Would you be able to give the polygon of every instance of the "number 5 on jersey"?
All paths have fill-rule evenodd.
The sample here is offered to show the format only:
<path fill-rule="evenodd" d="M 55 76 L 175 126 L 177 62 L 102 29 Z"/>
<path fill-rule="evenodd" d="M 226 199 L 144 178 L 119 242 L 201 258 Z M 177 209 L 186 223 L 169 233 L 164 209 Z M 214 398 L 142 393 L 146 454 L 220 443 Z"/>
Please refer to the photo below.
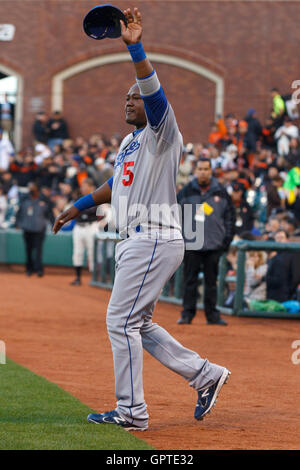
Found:
<path fill-rule="evenodd" d="M 128 168 L 134 166 L 134 161 L 130 161 L 132 162 L 124 162 L 123 171 L 123 176 L 126 177 L 122 179 L 122 182 L 124 186 L 129 186 L 132 184 L 134 176 L 134 173 Z"/>

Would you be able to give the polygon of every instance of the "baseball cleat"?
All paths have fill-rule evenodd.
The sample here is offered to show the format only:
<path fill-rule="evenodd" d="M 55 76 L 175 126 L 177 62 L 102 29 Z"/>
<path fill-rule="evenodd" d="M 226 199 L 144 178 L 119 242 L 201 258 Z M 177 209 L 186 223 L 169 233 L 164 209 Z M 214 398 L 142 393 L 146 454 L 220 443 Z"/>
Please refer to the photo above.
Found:
<path fill-rule="evenodd" d="M 129 431 L 146 431 L 148 427 L 141 427 L 131 424 L 121 417 L 116 410 L 112 410 L 112 411 L 100 414 L 89 414 L 87 418 L 88 422 L 91 422 L 97 424 L 114 424 L 121 427 L 126 430 Z"/>
<path fill-rule="evenodd" d="M 225 368 L 221 376 L 216 383 L 205 389 L 198 391 L 198 399 L 195 410 L 194 415 L 195 419 L 202 420 L 204 416 L 210 412 L 212 408 L 216 403 L 218 395 L 222 387 L 228 380 L 231 372 Z"/>

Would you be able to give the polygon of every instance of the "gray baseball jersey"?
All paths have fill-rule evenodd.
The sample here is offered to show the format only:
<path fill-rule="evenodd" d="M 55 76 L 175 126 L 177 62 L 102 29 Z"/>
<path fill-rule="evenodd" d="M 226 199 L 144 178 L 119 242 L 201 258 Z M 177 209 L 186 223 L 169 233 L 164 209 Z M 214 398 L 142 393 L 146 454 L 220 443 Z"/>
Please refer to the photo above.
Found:
<path fill-rule="evenodd" d="M 146 127 L 140 131 L 128 135 L 123 139 L 115 162 L 112 191 L 112 205 L 114 210 L 115 224 L 122 238 L 139 232 L 141 236 L 146 232 L 154 233 L 159 229 L 160 236 L 173 239 L 181 237 L 181 227 L 176 197 L 176 180 L 182 149 L 182 136 L 179 131 L 172 107 L 168 102 L 158 128 L 152 127 L 149 121 Z"/>
<path fill-rule="evenodd" d="M 176 179 L 182 148 L 182 137 L 179 131 L 173 111 L 162 91 L 156 76 L 152 74 L 148 79 L 138 81 L 146 109 L 148 124 L 143 130 L 130 134 L 123 140 L 115 164 L 112 191 L 112 205 L 115 211 L 116 225 L 120 233 L 125 239 L 118 244 L 116 250 L 116 273 L 112 292 L 107 312 L 107 327 L 114 357 L 115 389 L 117 401 L 117 412 L 128 422 L 144 429 L 148 424 L 148 414 L 144 396 L 142 375 L 143 361 L 143 348 L 167 367 L 181 376 L 196 390 L 212 385 L 222 375 L 224 368 L 201 358 L 198 354 L 184 347 L 165 330 L 152 321 L 153 310 L 163 287 L 182 262 L 184 253 L 184 244 L 181 233 L 176 200 Z M 164 210 L 153 210 L 153 206 L 164 204 Z M 127 206 L 121 206 L 122 198 Z"/>

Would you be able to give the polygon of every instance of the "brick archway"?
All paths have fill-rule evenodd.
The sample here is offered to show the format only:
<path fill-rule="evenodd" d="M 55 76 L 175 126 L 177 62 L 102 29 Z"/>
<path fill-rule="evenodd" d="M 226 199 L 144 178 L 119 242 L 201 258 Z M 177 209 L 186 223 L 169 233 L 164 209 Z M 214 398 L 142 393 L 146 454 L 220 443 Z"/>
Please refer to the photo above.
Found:
<path fill-rule="evenodd" d="M 73 76 L 95 67 L 99 67 L 105 65 L 123 62 L 130 62 L 131 60 L 129 54 L 125 52 L 120 53 L 114 53 L 92 58 L 78 63 L 67 68 L 55 75 L 52 80 L 51 102 L 52 110 L 63 110 L 63 100 L 64 92 L 63 87 L 64 81 Z M 211 81 L 215 84 L 216 93 L 215 94 L 215 107 L 214 105 L 215 116 L 222 115 L 223 113 L 224 101 L 224 81 L 223 77 L 212 71 L 204 66 L 190 60 L 187 60 L 173 55 L 158 53 L 150 53 L 146 53 L 151 61 L 171 65 L 190 71 L 202 76 Z"/>

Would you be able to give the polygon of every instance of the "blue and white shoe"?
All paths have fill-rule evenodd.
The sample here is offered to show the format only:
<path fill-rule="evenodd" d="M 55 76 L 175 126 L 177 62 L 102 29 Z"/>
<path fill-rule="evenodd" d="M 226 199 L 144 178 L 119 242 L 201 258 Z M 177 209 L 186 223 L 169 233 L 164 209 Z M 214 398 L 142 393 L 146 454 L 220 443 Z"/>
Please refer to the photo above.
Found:
<path fill-rule="evenodd" d="M 204 416 L 210 412 L 212 408 L 215 404 L 219 393 L 222 387 L 228 380 L 231 372 L 225 368 L 221 376 L 216 383 L 205 389 L 198 391 L 198 399 L 195 410 L 194 415 L 195 419 L 202 420 Z"/>
<path fill-rule="evenodd" d="M 112 410 L 112 411 L 100 414 L 89 414 L 87 418 L 88 422 L 91 422 L 97 424 L 113 424 L 121 427 L 128 431 L 146 431 L 148 427 L 141 427 L 131 424 L 121 417 L 116 410 Z"/>

